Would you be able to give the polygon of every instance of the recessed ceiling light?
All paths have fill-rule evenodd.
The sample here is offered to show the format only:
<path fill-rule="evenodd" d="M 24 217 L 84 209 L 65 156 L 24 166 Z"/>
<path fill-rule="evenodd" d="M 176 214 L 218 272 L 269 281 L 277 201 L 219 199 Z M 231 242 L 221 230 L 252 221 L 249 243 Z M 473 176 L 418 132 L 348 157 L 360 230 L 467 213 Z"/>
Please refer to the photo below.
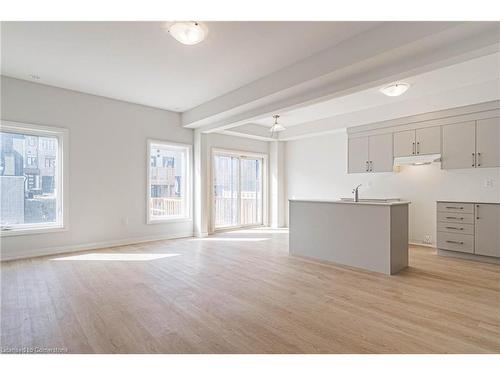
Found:
<path fill-rule="evenodd" d="M 167 32 L 175 39 L 181 43 L 187 45 L 193 45 L 198 43 L 204 40 L 208 34 L 208 29 L 203 23 L 194 21 L 187 21 L 185 22 L 179 22 L 167 23 L 166 28 Z"/>
<path fill-rule="evenodd" d="M 400 82 L 392 84 L 380 89 L 381 92 L 386 95 L 392 97 L 401 95 L 407 91 L 410 86 L 408 83 Z"/>
<path fill-rule="evenodd" d="M 39 78 L 41 77 L 35 74 L 29 74 L 29 77 L 33 79 L 37 80 L 41 79 Z"/>

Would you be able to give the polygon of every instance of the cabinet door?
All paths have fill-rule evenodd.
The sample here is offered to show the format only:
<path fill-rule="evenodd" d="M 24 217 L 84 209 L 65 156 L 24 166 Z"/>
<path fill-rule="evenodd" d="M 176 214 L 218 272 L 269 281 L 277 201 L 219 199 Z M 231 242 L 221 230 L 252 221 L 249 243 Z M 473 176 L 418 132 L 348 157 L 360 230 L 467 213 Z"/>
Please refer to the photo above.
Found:
<path fill-rule="evenodd" d="M 360 173 L 368 171 L 367 165 L 368 159 L 368 137 L 360 137 L 358 138 L 349 138 L 348 143 L 348 173 Z"/>
<path fill-rule="evenodd" d="M 391 133 L 386 134 L 371 136 L 369 138 L 369 150 L 370 170 L 373 172 L 393 172 L 393 137 Z"/>
<path fill-rule="evenodd" d="M 475 167 L 475 121 L 471 121 L 469 122 L 453 124 L 443 126 L 442 131 L 442 169 L 448 169 L 471 168 Z"/>
<path fill-rule="evenodd" d="M 481 168 L 492 167 L 500 167 L 500 118 L 491 118 L 493 119 L 478 120 L 476 130 L 476 151 L 477 153 L 476 166 Z"/>
<path fill-rule="evenodd" d="M 415 151 L 415 130 L 410 130 L 408 131 L 394 132 L 394 157 L 410 156 L 414 155 Z"/>
<path fill-rule="evenodd" d="M 500 205 L 496 204 L 477 204 L 476 207 L 475 232 L 475 254 L 482 255 L 500 257 Z"/>
<path fill-rule="evenodd" d="M 428 128 L 422 128 L 416 130 L 416 148 L 417 154 L 423 155 L 430 154 L 437 154 L 441 153 L 441 131 L 440 127 L 430 127 Z"/>

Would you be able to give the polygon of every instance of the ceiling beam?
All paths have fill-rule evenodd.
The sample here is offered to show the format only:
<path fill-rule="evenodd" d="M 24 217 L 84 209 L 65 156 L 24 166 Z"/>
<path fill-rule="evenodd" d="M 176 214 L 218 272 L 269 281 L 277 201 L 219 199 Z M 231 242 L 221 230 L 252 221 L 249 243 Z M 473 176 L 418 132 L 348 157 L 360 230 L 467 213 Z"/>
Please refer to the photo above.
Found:
<path fill-rule="evenodd" d="M 500 50 L 500 36 L 498 23 L 425 23 L 412 23 L 386 23 L 368 32 L 363 33 L 326 51 L 320 53 L 242 88 L 193 109 L 182 114 L 183 125 L 187 127 L 198 128 L 204 132 L 220 131 L 243 125 L 261 117 L 341 96 L 399 79 L 453 64 Z"/>

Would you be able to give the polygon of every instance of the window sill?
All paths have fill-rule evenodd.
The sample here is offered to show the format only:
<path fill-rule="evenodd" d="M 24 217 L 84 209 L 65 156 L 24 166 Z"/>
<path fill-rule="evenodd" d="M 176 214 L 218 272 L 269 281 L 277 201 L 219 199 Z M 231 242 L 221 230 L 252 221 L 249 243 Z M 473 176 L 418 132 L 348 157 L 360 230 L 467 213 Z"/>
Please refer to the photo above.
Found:
<path fill-rule="evenodd" d="M 177 223 L 188 222 L 192 222 L 192 218 L 188 217 L 185 217 L 181 218 L 175 218 L 155 219 L 149 219 L 147 220 L 147 224 L 160 224 Z"/>
<path fill-rule="evenodd" d="M 69 228 L 62 226 L 55 226 L 51 227 L 42 227 L 24 228 L 5 230 L 0 231 L 0 237 L 6 237 L 15 236 L 28 235 L 45 234 L 59 232 L 67 231 Z"/>

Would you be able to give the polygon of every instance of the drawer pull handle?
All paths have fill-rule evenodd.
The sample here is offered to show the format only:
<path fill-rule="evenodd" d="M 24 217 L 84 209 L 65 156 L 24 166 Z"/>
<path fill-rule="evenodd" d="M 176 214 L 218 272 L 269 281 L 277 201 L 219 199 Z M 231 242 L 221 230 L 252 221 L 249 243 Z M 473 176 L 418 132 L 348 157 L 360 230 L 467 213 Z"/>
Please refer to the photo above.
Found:
<path fill-rule="evenodd" d="M 459 220 L 457 219 L 462 220 L 465 218 L 461 217 L 459 218 L 457 217 L 446 217 L 446 219 L 452 219 Z"/>
<path fill-rule="evenodd" d="M 458 207 L 448 206 L 445 208 L 450 209 L 461 209 L 461 210 L 465 208 L 463 207 Z"/>
<path fill-rule="evenodd" d="M 465 243 L 462 241 L 454 241 L 448 240 L 445 242 L 449 243 L 462 245 Z"/>
<path fill-rule="evenodd" d="M 448 227 L 447 225 L 446 229 L 461 230 L 465 229 L 461 227 L 460 228 L 456 227 Z"/>

